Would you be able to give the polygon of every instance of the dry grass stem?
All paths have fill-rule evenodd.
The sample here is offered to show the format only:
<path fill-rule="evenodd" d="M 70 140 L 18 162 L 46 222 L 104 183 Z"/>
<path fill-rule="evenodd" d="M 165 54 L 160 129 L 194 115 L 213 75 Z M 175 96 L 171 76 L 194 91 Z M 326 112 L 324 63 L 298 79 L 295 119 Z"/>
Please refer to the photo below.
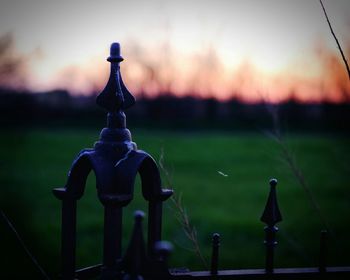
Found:
<path fill-rule="evenodd" d="M 320 207 L 316 199 L 308 185 L 306 181 L 302 171 L 299 167 L 293 154 L 284 140 L 281 133 L 280 124 L 280 120 L 278 112 L 278 105 L 270 105 L 272 106 L 267 105 L 267 110 L 270 114 L 272 118 L 273 124 L 273 131 L 267 134 L 280 146 L 281 152 L 281 157 L 282 161 L 286 163 L 289 168 L 299 184 L 302 188 L 306 194 L 310 202 L 318 216 L 322 224 L 327 231 L 331 231 L 328 223 L 322 212 Z"/>
<path fill-rule="evenodd" d="M 301 187 L 302 187 L 318 216 L 321 222 L 326 230 L 329 231 L 329 227 L 328 223 L 323 214 L 319 205 L 307 183 L 303 174 L 303 173 L 296 162 L 296 160 L 294 156 L 281 136 L 273 135 L 276 137 L 273 137 L 276 142 L 280 146 L 282 159 L 287 165 L 298 182 Z"/>
<path fill-rule="evenodd" d="M 192 249 L 184 248 L 193 252 L 194 252 L 201 261 L 206 270 L 208 269 L 208 265 L 207 261 L 203 255 L 200 248 L 198 240 L 197 230 L 192 224 L 185 208 L 183 204 L 182 196 L 181 192 L 178 196 L 175 192 L 170 199 L 174 207 L 172 207 L 174 216 L 180 224 L 185 235 L 188 238 L 192 245 Z M 164 161 L 164 152 L 162 148 L 159 161 L 159 165 L 164 175 L 166 182 L 168 188 L 174 189 L 172 183 L 172 178 L 170 173 L 165 166 Z M 185 247 L 180 246 L 183 248 Z"/>

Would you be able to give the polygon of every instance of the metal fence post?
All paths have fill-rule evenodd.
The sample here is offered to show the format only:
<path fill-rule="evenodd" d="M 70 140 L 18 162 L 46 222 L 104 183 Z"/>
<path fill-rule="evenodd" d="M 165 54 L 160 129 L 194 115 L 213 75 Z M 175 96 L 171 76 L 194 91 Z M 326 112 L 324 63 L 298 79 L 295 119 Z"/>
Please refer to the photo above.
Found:
<path fill-rule="evenodd" d="M 161 236 L 162 214 L 162 202 L 160 201 L 150 201 L 149 203 L 148 212 L 149 216 L 148 223 L 148 252 L 150 256 L 154 256 L 154 246 L 156 242 L 161 240 Z"/>
<path fill-rule="evenodd" d="M 220 238 L 220 234 L 216 233 L 214 233 L 212 237 L 212 254 L 211 265 L 211 269 L 210 273 L 213 275 L 217 275 L 218 273 L 218 260 L 219 254 Z"/>
<path fill-rule="evenodd" d="M 62 212 L 61 243 L 61 256 L 62 274 L 62 278 L 66 280 L 75 279 L 75 269 L 76 247 L 76 201 L 74 198 L 68 197 L 66 192 L 64 188 L 57 188 L 53 190 L 56 197 L 62 200 Z"/>

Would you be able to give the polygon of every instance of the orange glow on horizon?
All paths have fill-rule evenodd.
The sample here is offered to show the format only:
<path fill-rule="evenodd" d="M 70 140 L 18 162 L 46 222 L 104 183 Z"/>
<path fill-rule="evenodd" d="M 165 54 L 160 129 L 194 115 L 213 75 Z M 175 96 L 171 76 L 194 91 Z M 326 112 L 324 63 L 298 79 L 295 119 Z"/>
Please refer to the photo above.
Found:
<path fill-rule="evenodd" d="M 294 63 L 277 72 L 264 71 L 248 60 L 244 61 L 235 67 L 229 67 L 223 63 L 221 59 L 213 49 L 209 49 L 201 54 L 181 55 L 174 50 L 168 49 L 166 54 L 159 50 L 136 52 L 133 47 L 125 48 L 125 61 L 121 63 L 121 69 L 126 85 L 136 96 L 140 94 L 144 96 L 153 97 L 163 94 L 173 94 L 180 97 L 190 95 L 205 98 L 213 97 L 220 100 L 226 100 L 234 98 L 250 103 L 255 102 L 266 101 L 275 103 L 285 101 L 291 98 L 300 102 L 320 102 L 325 101 L 338 103 L 350 101 L 350 84 L 342 61 L 339 55 L 329 50 L 324 46 L 319 45 L 314 52 L 309 54 L 318 60 L 318 64 L 308 66 L 307 62 Z M 57 87 L 66 89 L 76 94 L 88 94 L 102 90 L 107 80 L 109 73 L 109 63 L 96 57 L 80 67 L 70 66 L 63 69 L 52 83 Z"/>
<path fill-rule="evenodd" d="M 168 46 L 164 49 L 162 45 L 157 49 L 145 49 L 133 44 L 127 44 L 123 49 L 125 61 L 121 63 L 121 71 L 127 87 L 137 96 L 141 94 L 144 96 L 153 97 L 163 94 L 172 94 L 180 97 L 190 95 L 203 98 L 215 98 L 219 100 L 227 100 L 233 98 L 249 103 L 265 101 L 275 103 L 282 102 L 292 98 L 300 102 L 350 102 L 350 85 L 344 65 L 339 55 L 330 50 L 323 44 L 318 44 L 313 51 L 307 54 L 304 59 L 295 60 L 283 67 L 273 65 L 265 70 L 258 61 L 257 65 L 254 60 L 244 59 L 240 64 L 233 66 L 213 48 L 207 48 L 199 53 L 185 54 Z M 106 55 L 101 55 L 86 60 L 80 64 L 66 66 L 50 78 L 50 73 L 42 73 L 48 76 L 44 83 L 34 79 L 28 79 L 23 87 L 36 91 L 43 91 L 58 88 L 67 90 L 73 94 L 95 94 L 102 90 L 105 85 L 109 75 L 109 64 L 105 59 Z M 350 56 L 350 46 L 345 53 Z M 310 63 L 309 60 L 318 62 Z M 30 73 L 26 73 L 30 78 Z"/>
<path fill-rule="evenodd" d="M 350 83 L 338 50 L 330 33 L 318 1 L 262 0 L 175 1 L 154 0 L 144 4 L 134 0 L 122 1 L 104 0 L 87 4 L 82 0 L 71 1 L 13 0 L 4 5 L 5 12 L 0 19 L 0 39 L 6 38 L 5 34 L 11 34 L 13 41 L 8 53 L 17 68 L 11 74 L 0 77 L 0 86 L 23 88 L 33 91 L 47 91 L 55 89 L 66 89 L 73 94 L 89 94 L 98 92 L 105 86 L 109 73 L 109 63 L 105 61 L 110 43 L 115 40 L 120 42 L 125 60 L 120 66 L 126 85 L 136 95 L 155 96 L 161 94 L 173 94 L 179 96 L 192 95 L 205 98 L 212 97 L 222 100 L 234 98 L 249 102 L 269 101 L 280 102 L 292 98 L 301 102 L 350 102 Z M 349 61 L 350 58 L 349 17 L 350 4 L 348 0 L 325 0 L 325 5 Z M 87 12 L 78 13 L 82 4 Z M 3 59 L 6 63 L 0 51 L 0 68 Z M 124 11 L 116 17 L 115 11 Z"/>

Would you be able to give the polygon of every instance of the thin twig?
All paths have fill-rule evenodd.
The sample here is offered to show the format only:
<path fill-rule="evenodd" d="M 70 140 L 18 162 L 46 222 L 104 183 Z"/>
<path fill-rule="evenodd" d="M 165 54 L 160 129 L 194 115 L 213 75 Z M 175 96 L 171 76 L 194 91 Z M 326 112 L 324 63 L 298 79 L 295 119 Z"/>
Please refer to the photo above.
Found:
<path fill-rule="evenodd" d="M 341 54 L 344 64 L 345 64 L 348 75 L 349 81 L 350 79 L 350 71 L 348 63 L 342 49 L 340 44 L 334 32 L 331 24 L 328 17 L 327 13 L 323 4 L 322 0 L 319 0 L 319 1 L 321 5 L 325 16 L 329 27 L 332 34 L 337 44 L 339 50 Z"/>
<path fill-rule="evenodd" d="M 273 122 L 273 131 L 268 134 L 271 138 L 275 140 L 278 145 L 280 146 L 282 159 L 287 164 L 295 178 L 296 178 L 298 182 L 303 189 L 311 203 L 321 222 L 327 231 L 331 231 L 328 223 L 322 212 L 320 207 L 317 201 L 307 183 L 304 176 L 302 171 L 299 167 L 292 153 L 283 139 L 280 127 L 280 121 L 278 111 L 278 107 L 274 106 L 267 106 L 267 110 L 270 114 L 272 118 Z"/>
<path fill-rule="evenodd" d="M 274 137 L 275 141 L 280 145 L 282 155 L 282 159 L 286 162 L 293 174 L 307 195 L 316 212 L 319 217 L 321 222 L 327 231 L 331 231 L 330 230 L 328 223 L 323 214 L 320 207 L 311 190 L 308 186 L 302 171 L 301 170 L 298 166 L 295 159 L 291 153 L 285 142 L 284 142 L 282 138 L 277 136 L 278 137 Z"/>
<path fill-rule="evenodd" d="M 171 197 L 171 200 L 175 206 L 175 207 L 178 212 L 175 216 L 181 225 L 184 232 L 187 238 L 191 241 L 193 248 L 193 250 L 199 258 L 203 264 L 206 269 L 208 268 L 208 264 L 206 260 L 201 251 L 198 240 L 197 231 L 196 229 L 191 223 L 187 213 L 182 203 L 181 196 L 181 194 L 178 198 L 175 194 Z"/>
<path fill-rule="evenodd" d="M 18 241 L 21 245 L 24 250 L 33 263 L 37 268 L 40 272 L 42 274 L 43 278 L 48 280 L 50 279 L 46 272 L 44 270 L 40 265 L 36 259 L 31 253 L 28 248 L 25 244 L 23 240 L 20 236 L 18 232 L 16 230 L 14 226 L 6 215 L 1 209 L 0 211 L 2 216 L 5 221 L 10 229 L 11 229 Z"/>
<path fill-rule="evenodd" d="M 181 192 L 178 196 L 174 193 L 171 198 L 171 200 L 174 206 L 174 215 L 182 227 L 183 231 L 185 235 L 190 241 L 192 243 L 193 249 L 188 249 L 194 252 L 198 257 L 201 261 L 206 270 L 208 268 L 208 264 L 205 258 L 202 253 L 199 245 L 197 232 L 195 227 L 191 224 L 190 219 L 184 206 L 183 207 L 182 196 Z M 164 161 L 164 152 L 161 148 L 161 153 L 159 161 L 159 165 L 165 176 L 166 183 L 169 188 L 173 189 L 171 175 L 168 170 L 165 166 Z"/>

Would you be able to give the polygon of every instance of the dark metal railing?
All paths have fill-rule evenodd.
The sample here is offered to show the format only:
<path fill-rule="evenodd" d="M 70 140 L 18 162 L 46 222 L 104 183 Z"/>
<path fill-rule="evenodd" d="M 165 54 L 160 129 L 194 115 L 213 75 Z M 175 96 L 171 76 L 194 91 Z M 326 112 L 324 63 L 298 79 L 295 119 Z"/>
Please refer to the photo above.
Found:
<path fill-rule="evenodd" d="M 143 151 L 137 149 L 136 145 L 132 140 L 130 131 L 126 127 L 126 117 L 124 111 L 135 103 L 135 99 L 123 83 L 119 63 L 124 60 L 120 54 L 120 47 L 118 43 L 112 43 L 110 55 L 107 59 L 111 64 L 109 79 L 106 86 L 97 98 L 96 103 L 107 110 L 107 127 L 101 130 L 99 141 L 95 142 L 94 149 L 85 149 L 80 152 L 72 164 L 65 187 L 53 189 L 54 195 L 62 201 L 62 232 L 61 237 L 62 279 L 89 279 L 99 277 L 103 279 L 139 280 L 144 279 L 260 279 L 322 278 L 326 275 L 335 278 L 350 277 L 350 267 L 340 268 L 330 268 L 326 266 L 326 232 L 321 232 L 320 263 L 318 268 L 308 268 L 278 269 L 274 268 L 274 252 L 276 244 L 277 223 L 282 220 L 277 201 L 276 191 L 277 179 L 270 180 L 270 193 L 261 220 L 266 223 L 265 232 L 266 258 L 265 269 L 233 270 L 218 270 L 219 256 L 220 235 L 215 233 L 212 238 L 212 255 L 210 271 L 201 271 L 193 272 L 186 270 L 168 269 L 167 260 L 172 248 L 170 243 L 161 241 L 162 217 L 162 203 L 172 195 L 172 190 L 162 189 L 160 175 L 156 163 L 150 155 Z M 76 242 L 77 202 L 83 195 L 87 177 L 92 170 L 95 174 L 98 197 L 104 208 L 104 236 L 102 264 L 76 270 Z M 129 204 L 133 198 L 133 191 L 136 174 L 140 174 L 141 179 L 143 196 L 148 203 L 148 237 L 146 246 L 143 235 L 142 224 L 144 213 L 140 211 L 135 212 L 135 224 L 127 249 L 123 254 L 122 250 L 123 208 Z"/>

